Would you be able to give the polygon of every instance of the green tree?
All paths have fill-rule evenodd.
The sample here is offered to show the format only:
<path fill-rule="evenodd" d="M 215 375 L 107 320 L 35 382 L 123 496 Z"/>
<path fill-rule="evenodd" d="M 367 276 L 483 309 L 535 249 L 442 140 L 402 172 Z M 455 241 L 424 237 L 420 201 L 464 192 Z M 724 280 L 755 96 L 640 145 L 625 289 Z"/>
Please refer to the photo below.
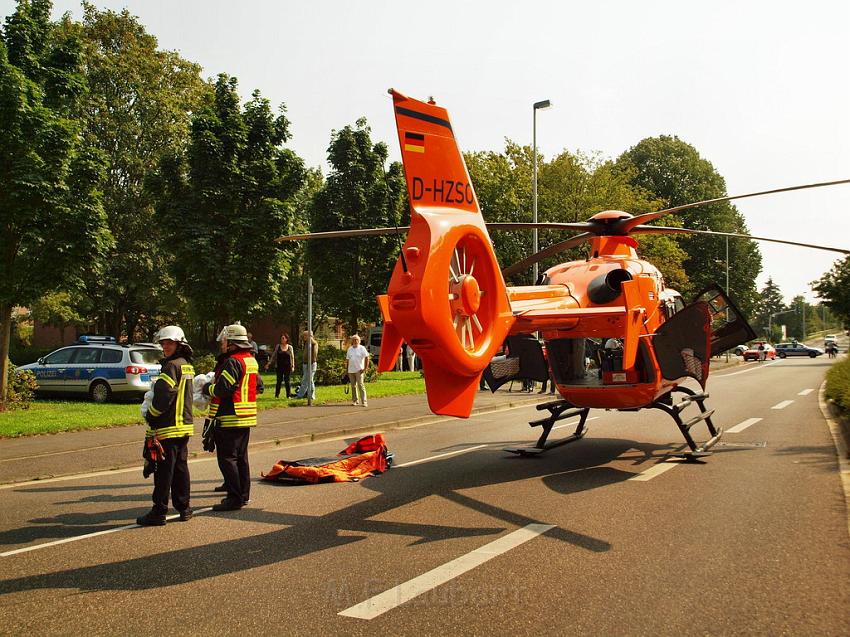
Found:
<path fill-rule="evenodd" d="M 82 47 L 66 19 L 57 24 L 50 21 L 51 3 L 47 0 L 20 0 L 15 12 L 6 19 L 0 38 L 0 153 L 0 283 L 0 411 L 5 405 L 12 308 L 17 305 L 29 305 L 48 292 L 60 289 L 75 280 L 104 247 L 109 239 L 98 188 L 102 175 L 102 162 L 98 152 L 83 145 L 78 124 L 72 117 L 85 90 L 82 67 Z"/>
<path fill-rule="evenodd" d="M 85 46 L 85 73 L 90 90 L 81 103 L 79 110 L 88 144 L 99 149 L 107 159 L 103 202 L 115 244 L 90 270 L 83 288 L 87 302 L 83 307 L 97 322 L 99 331 L 119 337 L 123 330 L 131 339 L 139 324 L 159 312 L 167 312 L 168 298 L 173 295 L 173 283 L 168 274 L 169 252 L 166 245 L 172 233 L 179 232 L 179 224 L 156 224 L 154 193 L 145 187 L 146 180 L 164 157 L 182 151 L 187 143 L 190 117 L 209 88 L 200 75 L 200 67 L 181 58 L 176 52 L 159 50 L 157 41 L 136 18 L 127 12 L 99 11 L 91 4 L 84 2 L 84 18 L 79 30 Z"/>
<path fill-rule="evenodd" d="M 60 333 L 60 342 L 64 345 L 64 329 L 69 326 L 83 326 L 87 324 L 86 319 L 77 312 L 76 306 L 70 293 L 66 291 L 49 292 L 33 303 L 30 308 L 32 318 L 43 324 L 57 328 Z"/>
<path fill-rule="evenodd" d="M 846 326 L 850 326 L 850 257 L 846 257 L 842 260 L 836 261 L 830 271 L 824 274 L 819 280 L 812 282 L 812 288 L 818 295 L 833 314 Z"/>
<path fill-rule="evenodd" d="M 325 183 L 314 199 L 311 215 L 311 232 L 375 227 L 383 227 L 408 224 L 409 214 L 400 215 L 405 199 L 406 188 L 401 164 L 393 162 L 385 176 L 384 167 L 388 154 L 386 144 L 380 143 L 372 144 L 366 119 L 360 118 L 355 124 L 333 132 L 327 158 L 332 169 Z M 309 270 L 314 282 L 316 300 L 330 313 L 344 319 L 350 332 L 355 332 L 363 321 L 377 321 L 378 311 L 375 296 L 384 293 L 398 254 L 398 237 L 389 236 L 337 239 L 309 242 L 307 248 Z"/>
<path fill-rule="evenodd" d="M 507 139 L 504 153 L 487 151 L 465 153 L 464 157 L 485 222 L 532 222 L 532 165 L 533 157 L 530 147 L 522 147 Z M 490 231 L 499 265 L 504 268 L 530 255 L 532 251 L 532 231 Z M 531 270 L 515 277 L 513 282 L 531 282 Z M 540 214 L 539 219 L 550 221 Z"/>
<path fill-rule="evenodd" d="M 756 320 L 751 323 L 757 332 L 761 329 L 766 336 L 771 340 L 778 340 L 781 336 L 781 332 L 777 326 L 777 320 L 785 315 L 779 314 L 789 309 L 784 303 L 783 296 L 779 287 L 773 281 L 769 276 L 764 288 L 759 292 L 758 311 L 756 315 Z M 784 321 L 780 320 L 779 325 Z"/>
<path fill-rule="evenodd" d="M 726 196 L 726 182 L 709 161 L 701 157 L 694 147 L 674 136 L 660 136 L 645 139 L 621 155 L 617 162 L 621 168 L 634 167 L 630 182 L 651 193 L 662 201 L 665 207 Z M 725 286 L 726 252 L 724 237 L 680 236 L 677 240 L 687 255 L 684 266 L 691 283 L 690 289 L 681 290 L 686 293 L 694 293 L 714 282 Z M 730 278 L 729 292 L 746 314 L 754 308 L 757 298 L 755 279 L 761 270 L 761 254 L 754 241 L 730 238 L 729 245 Z M 688 228 L 748 234 L 744 219 L 732 204 L 724 202 L 687 210 L 679 215 L 684 226 Z M 658 221 L 662 225 L 673 225 L 669 216 Z"/>
<path fill-rule="evenodd" d="M 287 233 L 293 214 L 293 199 L 304 181 L 303 160 L 282 145 L 291 137 L 283 105 L 275 117 L 268 102 L 257 90 L 241 109 L 236 78 L 221 74 L 216 81 L 214 94 L 193 119 L 188 151 L 167 157 L 149 184 L 159 199 L 157 224 L 169 230 L 168 250 L 172 252 L 175 282 L 187 300 L 190 315 L 200 322 L 212 322 L 219 325 L 239 319 L 246 320 L 270 309 L 278 302 L 281 287 L 289 268 L 289 262 L 276 247 L 272 239 Z"/>
<path fill-rule="evenodd" d="M 275 317 L 277 322 L 287 327 L 292 344 L 297 347 L 299 327 L 306 324 L 308 265 L 307 264 L 307 242 L 294 242 L 280 246 L 280 257 L 288 262 L 288 274 L 281 286 L 280 294 L 271 310 L 271 314 Z M 324 179 L 321 172 L 318 168 L 306 170 L 304 183 L 294 198 L 293 205 L 294 213 L 288 233 L 293 234 L 309 233 L 310 229 L 309 213 L 313 200 L 323 185 Z M 323 314 L 322 307 L 314 302 L 314 315 L 319 316 Z"/>

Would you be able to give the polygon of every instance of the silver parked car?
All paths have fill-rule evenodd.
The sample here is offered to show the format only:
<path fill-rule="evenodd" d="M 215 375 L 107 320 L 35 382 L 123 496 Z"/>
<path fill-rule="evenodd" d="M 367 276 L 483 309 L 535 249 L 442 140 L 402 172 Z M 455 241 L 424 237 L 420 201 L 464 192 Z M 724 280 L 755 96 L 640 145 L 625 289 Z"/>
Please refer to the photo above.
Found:
<path fill-rule="evenodd" d="M 106 402 L 113 397 L 141 397 L 151 386 L 160 372 L 159 360 L 163 357 L 161 349 L 151 344 L 126 345 L 117 343 L 113 337 L 93 336 L 82 336 L 73 345 L 61 348 L 31 364 L 20 366 L 17 370 L 28 370 L 34 373 L 38 386 L 38 395 L 88 395 L 91 400 L 100 403 Z"/>

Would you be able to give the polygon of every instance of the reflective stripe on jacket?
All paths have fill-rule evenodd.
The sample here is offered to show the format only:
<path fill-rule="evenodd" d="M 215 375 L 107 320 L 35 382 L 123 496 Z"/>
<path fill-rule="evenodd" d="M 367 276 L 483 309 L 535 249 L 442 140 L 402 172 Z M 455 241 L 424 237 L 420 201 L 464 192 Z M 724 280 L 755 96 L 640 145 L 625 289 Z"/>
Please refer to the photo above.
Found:
<path fill-rule="evenodd" d="M 221 427 L 248 427 L 257 425 L 257 409 L 256 398 L 258 392 L 262 392 L 263 386 L 257 363 L 250 350 L 240 350 L 220 356 L 215 371 L 214 382 L 206 386 L 205 391 L 211 398 L 207 417 L 218 419 Z"/>
<path fill-rule="evenodd" d="M 193 402 L 192 398 L 194 369 L 182 356 L 172 358 L 163 360 L 160 374 L 153 387 L 154 396 L 145 418 L 149 426 L 146 432 L 146 437 L 156 436 L 159 440 L 193 435 Z"/>

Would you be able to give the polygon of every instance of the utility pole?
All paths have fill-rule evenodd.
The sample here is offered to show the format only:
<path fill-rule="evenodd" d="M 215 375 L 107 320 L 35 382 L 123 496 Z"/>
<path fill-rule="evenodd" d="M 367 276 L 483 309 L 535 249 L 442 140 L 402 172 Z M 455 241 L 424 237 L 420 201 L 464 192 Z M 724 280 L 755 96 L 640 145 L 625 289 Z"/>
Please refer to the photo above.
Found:
<path fill-rule="evenodd" d="M 307 340 L 305 345 L 306 349 L 306 353 L 307 367 L 306 372 L 308 381 L 306 385 L 307 406 L 312 406 L 312 394 L 314 390 L 314 376 L 312 372 L 312 298 L 313 292 L 312 277 L 308 277 L 307 288 Z"/>

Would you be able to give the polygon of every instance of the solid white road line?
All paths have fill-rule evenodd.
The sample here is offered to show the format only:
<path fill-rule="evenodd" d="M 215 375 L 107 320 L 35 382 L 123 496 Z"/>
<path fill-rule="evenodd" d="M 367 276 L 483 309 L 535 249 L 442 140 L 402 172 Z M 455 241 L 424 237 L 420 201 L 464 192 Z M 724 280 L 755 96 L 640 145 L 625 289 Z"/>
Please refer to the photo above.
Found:
<path fill-rule="evenodd" d="M 762 420 L 762 418 L 750 418 L 730 428 L 725 430 L 726 433 L 737 433 L 744 430 L 752 425 L 756 424 Z"/>
<path fill-rule="evenodd" d="M 713 374 L 712 377 L 717 379 L 718 378 L 725 378 L 732 377 L 737 375 L 751 372 L 759 369 L 763 369 L 772 365 L 779 363 L 781 359 L 777 359 L 769 363 L 765 362 L 765 363 L 754 364 L 754 366 L 744 370 L 730 373 L 722 374 Z"/>
<path fill-rule="evenodd" d="M 815 390 L 811 388 L 807 389 L 805 389 L 799 392 L 798 395 L 801 396 L 806 396 L 813 392 Z"/>
<path fill-rule="evenodd" d="M 137 524 L 131 524 L 105 530 L 72 537 L 65 538 L 54 541 L 30 546 L 0 553 L 0 557 L 5 557 L 49 547 L 68 543 L 88 538 L 105 535 L 125 530 L 136 528 L 142 528 Z M 195 516 L 196 515 L 211 511 L 212 507 L 208 507 L 194 511 Z M 173 514 L 166 517 L 167 520 L 172 520 L 180 516 L 177 514 Z"/>
<path fill-rule="evenodd" d="M 482 448 L 487 447 L 487 444 L 481 444 L 475 446 L 432 456 L 396 465 L 394 465 L 394 468 L 400 468 L 412 466 L 433 461 L 441 458 L 465 453 Z"/>
<path fill-rule="evenodd" d="M 792 400 L 785 400 L 771 407 L 772 410 L 780 410 L 790 405 L 795 401 Z"/>
<path fill-rule="evenodd" d="M 12 489 L 22 487 L 47 484 L 57 482 L 89 478 L 135 472 L 140 472 L 143 468 L 140 464 L 139 466 L 120 469 L 106 470 L 80 474 L 76 474 L 23 482 L 0 484 L 0 490 Z M 192 464 L 200 462 L 208 462 L 216 459 L 215 455 L 210 458 L 199 458 L 188 460 L 188 464 Z"/>
<path fill-rule="evenodd" d="M 421 575 L 340 612 L 339 615 L 361 619 L 370 620 L 477 567 L 486 562 L 552 529 L 556 525 L 542 524 L 530 524 L 473 551 Z"/>
<path fill-rule="evenodd" d="M 661 474 L 674 468 L 680 464 L 679 462 L 674 462 L 662 461 L 646 470 L 627 479 L 629 480 L 636 481 L 648 481 Z"/>

